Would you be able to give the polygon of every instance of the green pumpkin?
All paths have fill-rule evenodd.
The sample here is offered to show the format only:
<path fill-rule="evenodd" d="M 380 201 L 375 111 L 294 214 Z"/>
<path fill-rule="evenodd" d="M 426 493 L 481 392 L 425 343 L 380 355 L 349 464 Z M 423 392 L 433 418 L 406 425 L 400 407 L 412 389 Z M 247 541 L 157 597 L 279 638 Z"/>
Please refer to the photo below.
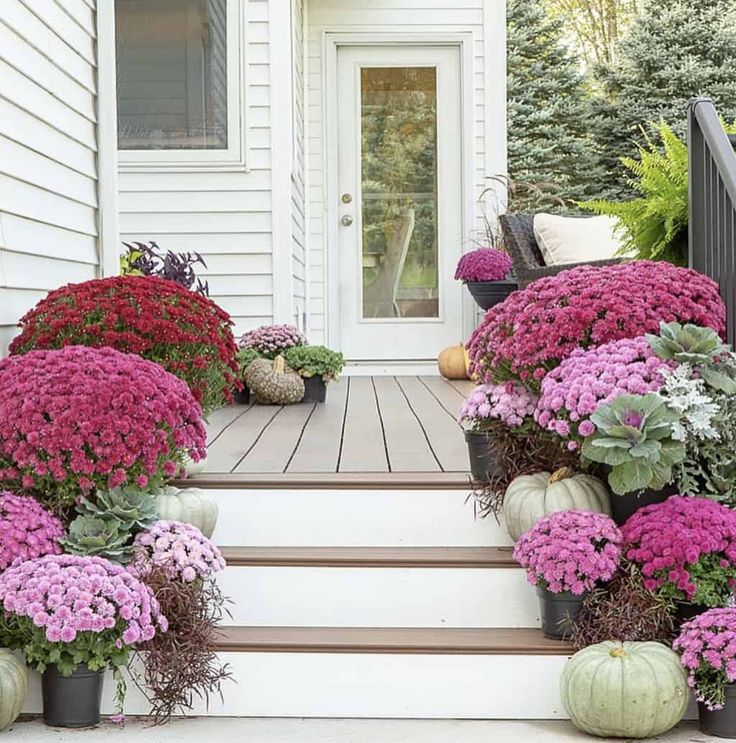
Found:
<path fill-rule="evenodd" d="M 28 672 L 23 662 L 12 652 L 6 649 L 0 649 L 0 731 L 5 730 L 18 718 L 26 697 L 28 686 Z"/>
<path fill-rule="evenodd" d="M 212 537 L 218 519 L 218 507 L 216 502 L 208 491 L 196 488 L 179 489 L 168 485 L 157 494 L 155 502 L 158 515 L 160 519 L 185 523 L 195 526 L 208 538 Z"/>
<path fill-rule="evenodd" d="M 659 735 L 669 730 L 681 721 L 686 711 L 690 695 L 685 672 L 676 653 L 664 645 L 654 642 L 619 642 L 605 641 L 580 650 L 566 664 L 561 677 L 561 693 L 563 704 L 575 726 L 586 733 L 601 737 L 646 738 Z"/>
<path fill-rule="evenodd" d="M 610 498 L 606 485 L 596 478 L 585 474 L 575 474 L 570 468 L 562 468 L 553 473 L 543 472 L 518 477 L 512 481 L 505 493 L 503 507 L 504 519 L 507 531 L 514 541 L 534 526 L 536 522 L 544 516 L 553 512 L 575 509 L 599 512 L 611 516 Z"/>

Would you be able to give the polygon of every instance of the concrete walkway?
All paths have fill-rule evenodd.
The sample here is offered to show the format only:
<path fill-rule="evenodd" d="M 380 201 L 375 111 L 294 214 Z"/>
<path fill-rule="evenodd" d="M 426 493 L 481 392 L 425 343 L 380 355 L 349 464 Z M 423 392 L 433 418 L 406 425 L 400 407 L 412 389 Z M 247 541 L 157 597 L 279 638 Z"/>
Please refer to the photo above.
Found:
<path fill-rule="evenodd" d="M 138 719 L 131 719 L 122 730 L 107 723 L 96 729 L 80 731 L 47 728 L 38 720 L 19 722 L 3 735 L 3 740 L 27 743 L 54 743 L 58 742 L 103 743 L 129 742 L 142 743 L 194 742 L 199 743 L 327 743 L 490 743 L 554 743 L 603 740 L 592 738 L 577 731 L 568 722 L 554 721 L 525 722 L 515 721 L 410 721 L 388 720 L 325 720 L 217 718 L 193 718 L 186 720 L 176 720 L 166 727 L 151 728 Z M 685 723 L 675 730 L 654 740 L 670 743 L 698 743 L 721 740 L 700 734 L 695 723 Z"/>

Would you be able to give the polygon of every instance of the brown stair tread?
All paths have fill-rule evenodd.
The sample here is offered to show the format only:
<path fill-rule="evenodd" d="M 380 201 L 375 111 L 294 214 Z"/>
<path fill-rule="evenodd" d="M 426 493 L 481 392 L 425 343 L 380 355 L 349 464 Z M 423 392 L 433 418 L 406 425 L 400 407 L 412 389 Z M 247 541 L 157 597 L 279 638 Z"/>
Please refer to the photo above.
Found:
<path fill-rule="evenodd" d="M 570 655 L 575 651 L 568 643 L 547 639 L 539 629 L 478 628 L 465 629 L 445 628 L 321 628 L 299 627 L 227 627 L 220 630 L 221 635 L 216 648 L 222 652 L 266 652 L 383 654 L 501 655 Z"/>
<path fill-rule="evenodd" d="M 178 488 L 193 487 L 215 489 L 344 489 L 360 490 L 385 488 L 393 490 L 412 489 L 430 489 L 434 490 L 457 489 L 471 489 L 469 474 L 456 472 L 413 473 L 409 472 L 375 473 L 335 472 L 331 473 L 275 473 L 269 474 L 247 473 L 205 473 L 171 483 Z"/>
<path fill-rule="evenodd" d="M 233 566 L 333 567 L 383 567 L 392 568 L 407 567 L 430 568 L 518 568 L 518 564 L 513 560 L 512 547 L 222 547 L 222 551 L 228 565 Z"/>

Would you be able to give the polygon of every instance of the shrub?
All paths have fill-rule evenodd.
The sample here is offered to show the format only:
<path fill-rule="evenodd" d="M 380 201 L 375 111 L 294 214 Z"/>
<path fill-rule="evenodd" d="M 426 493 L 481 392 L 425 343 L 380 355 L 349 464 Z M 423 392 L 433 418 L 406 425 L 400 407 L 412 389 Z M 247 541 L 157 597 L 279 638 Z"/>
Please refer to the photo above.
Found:
<path fill-rule="evenodd" d="M 59 542 L 64 535 L 64 530 L 60 521 L 44 509 L 34 498 L 16 495 L 9 492 L 0 492 L 0 572 L 9 567 L 16 559 L 25 560 L 37 558 L 49 554 L 61 554 Z"/>
<path fill-rule="evenodd" d="M 148 244 L 139 242 L 122 244 L 127 248 L 127 253 L 121 256 L 120 265 L 122 275 L 132 275 L 155 276 L 176 282 L 185 288 L 209 297 L 209 286 L 207 282 L 203 283 L 195 274 L 194 266 L 199 265 L 207 269 L 207 265 L 201 254 L 189 252 L 175 253 L 171 251 L 163 252 L 156 242 L 152 241 Z"/>
<path fill-rule="evenodd" d="M 536 407 L 537 397 L 521 385 L 516 385 L 510 382 L 496 385 L 488 385 L 484 384 L 476 386 L 465 399 L 459 413 L 459 423 L 466 424 L 470 430 L 479 431 L 484 430 L 491 420 L 500 420 L 508 426 L 513 428 L 522 425 L 527 417 L 532 415 Z"/>
<path fill-rule="evenodd" d="M 307 378 L 315 376 L 319 376 L 325 381 L 337 380 L 345 364 L 343 354 L 331 350 L 323 346 L 305 346 L 295 346 L 286 350 L 283 354 L 286 364 L 301 376 Z"/>
<path fill-rule="evenodd" d="M 514 547 L 514 559 L 526 570 L 529 583 L 546 588 L 553 593 L 570 592 L 579 595 L 594 588 L 598 582 L 611 579 L 618 569 L 621 556 L 622 535 L 612 520 L 603 514 L 573 509 L 566 511 L 555 512 L 540 519 L 531 530 L 521 536 Z"/>
<path fill-rule="evenodd" d="M 611 266 L 582 266 L 537 280 L 524 289 L 513 293 L 503 302 L 489 309 L 482 324 L 473 334 L 468 344 L 472 372 L 487 382 L 519 380 L 536 388 L 545 374 L 556 367 L 577 348 L 585 349 L 615 340 L 657 332 L 661 321 L 691 322 L 725 334 L 725 309 L 716 282 L 692 270 L 679 268 L 665 262 L 635 261 Z"/>
<path fill-rule="evenodd" d="M 482 248 L 465 253 L 458 262 L 454 278 L 466 282 L 500 281 L 508 277 L 512 267 L 512 263 L 508 254 L 500 250 L 492 248 Z"/>
<path fill-rule="evenodd" d="M 710 607 L 725 605 L 731 599 L 736 581 L 736 512 L 709 499 L 696 497 L 671 496 L 666 502 L 647 506 L 634 513 L 622 527 L 628 559 L 640 566 L 646 588 L 674 600 L 687 601 Z"/>
<path fill-rule="evenodd" d="M 263 357 L 272 359 L 287 349 L 292 347 L 306 345 L 306 339 L 295 326 L 286 324 L 263 326 L 247 332 L 243 336 L 240 342 L 241 348 L 256 350 Z"/>
<path fill-rule="evenodd" d="M 232 323 L 229 315 L 206 297 L 188 290 L 174 282 L 154 277 L 121 276 L 66 286 L 51 292 L 20 320 L 22 331 L 10 344 L 10 354 L 21 354 L 36 349 L 56 349 L 69 345 L 111 347 L 123 352 L 134 353 L 160 365 L 186 382 L 206 413 L 232 399 L 231 391 L 238 368 L 235 359 L 237 348 L 231 330 Z"/>
<path fill-rule="evenodd" d="M 166 478 L 177 475 L 187 453 L 197 460 L 204 458 L 206 434 L 201 418 L 201 410 L 185 383 L 152 362 L 108 348 L 98 349 L 72 346 L 56 351 L 34 351 L 0 360 L 0 485 L 13 490 L 26 489 L 35 491 L 43 501 L 55 507 L 69 507 L 82 495 L 97 489 L 104 490 L 134 483 L 141 488 L 161 486 Z"/>

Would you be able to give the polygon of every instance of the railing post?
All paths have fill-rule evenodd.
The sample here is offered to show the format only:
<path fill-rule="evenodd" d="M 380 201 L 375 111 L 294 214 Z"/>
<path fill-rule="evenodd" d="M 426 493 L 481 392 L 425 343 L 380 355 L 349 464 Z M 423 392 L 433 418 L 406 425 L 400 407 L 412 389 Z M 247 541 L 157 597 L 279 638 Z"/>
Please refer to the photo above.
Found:
<path fill-rule="evenodd" d="M 705 272 L 706 266 L 706 195 L 705 152 L 703 134 L 695 114 L 695 108 L 701 103 L 707 101 L 712 102 L 709 98 L 692 98 L 688 107 L 688 116 L 687 137 L 689 164 L 688 177 L 689 189 L 689 229 L 688 234 L 689 266 L 699 271 Z"/>

